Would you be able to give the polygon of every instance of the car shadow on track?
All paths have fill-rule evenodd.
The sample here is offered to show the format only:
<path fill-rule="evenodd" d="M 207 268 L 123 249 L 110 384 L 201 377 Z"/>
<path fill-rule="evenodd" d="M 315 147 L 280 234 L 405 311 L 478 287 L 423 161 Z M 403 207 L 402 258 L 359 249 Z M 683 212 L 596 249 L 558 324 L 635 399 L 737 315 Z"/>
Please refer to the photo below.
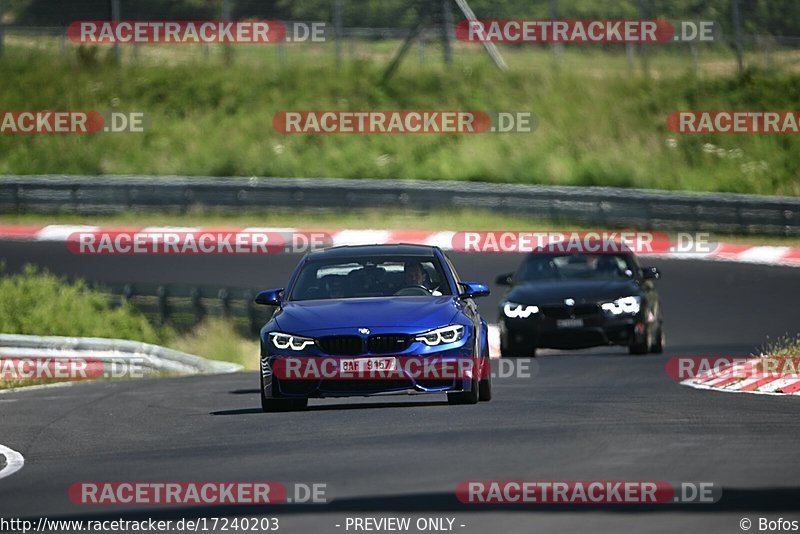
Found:
<path fill-rule="evenodd" d="M 366 410 L 382 408 L 414 408 L 428 406 L 448 406 L 447 400 L 441 401 L 419 401 L 397 402 L 368 402 L 340 404 L 318 404 L 299 411 L 290 413 L 315 412 L 320 412 L 346 410 Z M 234 410 L 221 410 L 212 412 L 208 415 L 244 415 L 265 413 L 259 408 L 238 408 Z"/>
<path fill-rule="evenodd" d="M 309 406 L 307 409 L 291 413 L 296 413 L 320 411 L 334 411 L 347 410 L 370 409 L 400 408 L 421 407 L 448 406 L 448 402 L 444 400 L 442 401 L 416 401 L 394 402 L 370 402 L 327 404 Z M 211 412 L 210 415 L 215 416 L 226 416 L 256 414 L 262 414 L 263 412 L 260 408 L 255 407 L 251 408 L 244 408 Z"/>
<path fill-rule="evenodd" d="M 367 402 L 330 404 L 314 405 L 308 407 L 307 411 L 334 411 L 343 410 L 366 409 L 395 408 L 423 407 L 440 406 L 448 406 L 446 399 L 441 401 L 414 401 L 392 402 Z"/>

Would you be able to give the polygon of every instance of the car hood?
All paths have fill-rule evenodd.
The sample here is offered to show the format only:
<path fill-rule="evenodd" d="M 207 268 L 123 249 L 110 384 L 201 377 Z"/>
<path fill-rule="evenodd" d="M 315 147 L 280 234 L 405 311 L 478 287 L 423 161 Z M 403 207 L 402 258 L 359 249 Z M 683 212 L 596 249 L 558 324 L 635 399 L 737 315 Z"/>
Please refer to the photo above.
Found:
<path fill-rule="evenodd" d="M 298 301 L 286 303 L 274 318 L 276 324 L 281 331 L 296 334 L 316 334 L 326 330 L 346 330 L 356 334 L 358 328 L 369 328 L 376 332 L 398 329 L 413 332 L 422 331 L 450 324 L 459 311 L 453 298 L 449 296 L 435 297 L 426 297 L 396 297 Z"/>
<path fill-rule="evenodd" d="M 516 286 L 506 295 L 505 300 L 522 304 L 563 304 L 564 299 L 571 298 L 577 303 L 611 300 L 625 296 L 641 294 L 641 289 L 634 280 L 567 280 L 563 281 L 551 281 L 524 283 Z"/>

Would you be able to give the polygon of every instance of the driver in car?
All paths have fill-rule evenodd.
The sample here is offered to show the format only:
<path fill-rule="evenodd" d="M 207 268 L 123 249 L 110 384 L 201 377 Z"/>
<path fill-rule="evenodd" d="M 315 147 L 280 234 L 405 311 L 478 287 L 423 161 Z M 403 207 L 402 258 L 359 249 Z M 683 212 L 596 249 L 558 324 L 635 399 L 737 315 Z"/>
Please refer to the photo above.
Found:
<path fill-rule="evenodd" d="M 442 295 L 436 288 L 432 288 L 430 276 L 421 263 L 417 261 L 407 261 L 404 265 L 404 285 L 407 287 L 413 287 L 415 286 L 425 288 L 435 296 Z"/>
<path fill-rule="evenodd" d="M 406 287 L 413 286 L 422 286 L 428 289 L 427 280 L 427 274 L 420 262 L 410 261 L 404 263 L 404 283 Z"/>

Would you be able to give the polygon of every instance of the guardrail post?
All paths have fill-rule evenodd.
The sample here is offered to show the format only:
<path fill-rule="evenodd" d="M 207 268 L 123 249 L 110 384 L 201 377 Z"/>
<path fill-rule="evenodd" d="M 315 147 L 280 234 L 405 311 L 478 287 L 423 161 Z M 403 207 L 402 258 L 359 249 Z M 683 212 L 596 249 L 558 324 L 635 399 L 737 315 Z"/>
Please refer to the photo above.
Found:
<path fill-rule="evenodd" d="M 4 49 L 4 37 L 5 35 L 3 19 L 4 17 L 4 0 L 0 0 L 0 57 L 4 56 L 3 55 Z"/>
<path fill-rule="evenodd" d="M 167 298 L 167 292 L 166 287 L 162 285 L 157 288 L 158 305 L 160 325 L 166 324 L 168 318 L 169 312 Z"/>
<path fill-rule="evenodd" d="M 732 0 L 732 17 L 733 19 L 735 47 L 738 70 L 740 75 L 744 69 L 743 48 L 742 43 L 740 10 L 739 0 Z"/>
<path fill-rule="evenodd" d="M 221 304 L 222 312 L 224 318 L 230 318 L 231 314 L 230 301 L 230 295 L 227 289 L 224 288 L 219 291 L 218 296 Z"/>
<path fill-rule="evenodd" d="M 344 38 L 343 25 L 343 13 L 342 0 L 333 0 L 333 18 L 336 59 L 337 63 L 341 62 L 343 54 L 342 43 Z"/>
<path fill-rule="evenodd" d="M 205 312 L 201 300 L 201 295 L 199 289 L 196 287 L 192 287 L 190 293 L 191 304 L 194 312 L 196 324 L 202 322 Z"/>
<path fill-rule="evenodd" d="M 246 313 L 248 320 L 250 331 L 253 334 L 257 334 L 260 330 L 260 326 L 258 323 L 257 316 L 255 308 L 254 297 L 253 293 L 250 291 L 245 291 L 244 296 L 246 309 Z"/>
<path fill-rule="evenodd" d="M 110 17 L 112 21 L 116 23 L 120 21 L 120 0 L 110 0 Z M 113 46 L 114 61 L 119 63 L 121 54 L 121 52 L 119 44 L 115 42 Z"/>

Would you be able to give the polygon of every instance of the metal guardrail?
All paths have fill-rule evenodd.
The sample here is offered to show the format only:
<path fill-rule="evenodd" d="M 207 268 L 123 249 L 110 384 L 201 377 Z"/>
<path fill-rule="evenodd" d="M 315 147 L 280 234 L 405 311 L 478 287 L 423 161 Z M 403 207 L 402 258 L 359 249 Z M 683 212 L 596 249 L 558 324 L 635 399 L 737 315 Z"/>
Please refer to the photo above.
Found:
<path fill-rule="evenodd" d="M 800 235 L 800 198 L 714 193 L 695 193 L 601 187 L 579 187 L 444 181 L 315 179 L 303 178 L 236 178 L 157 176 L 32 176 L 7 176 L 0 179 L 0 213 L 41 213 L 109 214 L 129 210 L 186 212 L 197 206 L 239 213 L 243 211 L 348 210 L 371 208 L 389 208 L 425 211 L 461 209 L 478 209 L 594 225 L 660 230 L 709 231 L 722 233 L 763 234 L 793 236 Z"/>
<path fill-rule="evenodd" d="M 9 358 L 22 357 L 84 358 L 102 361 L 117 362 L 134 361 L 137 367 L 156 372 L 168 372 L 182 374 L 211 374 L 235 372 L 243 369 L 239 365 L 227 362 L 214 361 L 152 344 L 118 339 L 20 335 L 12 334 L 0 334 L 0 357 Z"/>
<path fill-rule="evenodd" d="M 125 301 L 144 314 L 154 324 L 169 325 L 179 330 L 188 330 L 201 323 L 205 318 L 227 318 L 242 335 L 257 336 L 261 328 L 270 318 L 276 309 L 275 307 L 256 305 L 253 300 L 256 292 L 247 289 L 222 287 L 164 284 L 96 284 L 93 288 L 107 294 L 112 305 Z"/>

